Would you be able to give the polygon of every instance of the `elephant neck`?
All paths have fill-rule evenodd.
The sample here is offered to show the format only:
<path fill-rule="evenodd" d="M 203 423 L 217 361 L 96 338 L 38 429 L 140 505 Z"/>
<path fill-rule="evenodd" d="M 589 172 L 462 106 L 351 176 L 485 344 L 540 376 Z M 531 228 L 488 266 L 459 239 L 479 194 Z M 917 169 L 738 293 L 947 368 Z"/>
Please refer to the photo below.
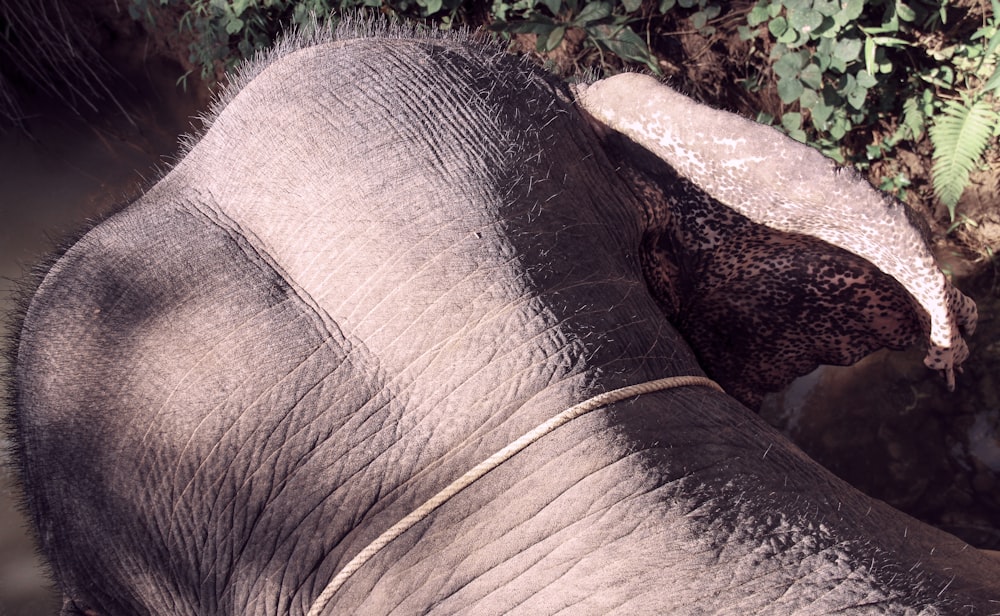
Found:
<path fill-rule="evenodd" d="M 321 613 L 334 595 L 352 575 L 395 539 L 426 519 L 440 507 L 482 478 L 553 431 L 578 418 L 600 408 L 609 406 L 632 397 L 682 387 L 708 387 L 721 391 L 720 387 L 708 378 L 696 376 L 682 376 L 665 378 L 606 391 L 568 408 L 526 433 L 470 469 L 381 534 L 342 568 L 313 603 L 309 611 L 310 616 Z"/>
<path fill-rule="evenodd" d="M 469 404 L 464 410 L 453 404 L 426 411 L 439 417 L 430 435 L 416 427 L 385 454 L 385 459 L 406 460 L 407 477 L 390 490 L 386 478 L 396 474 L 383 468 L 366 469 L 368 477 L 356 478 L 356 484 L 375 486 L 384 494 L 331 550 L 328 564 L 317 573 L 317 588 L 322 589 L 358 554 L 380 543 L 388 530 L 425 509 L 413 526 L 407 525 L 338 589 L 331 603 L 335 611 L 380 612 L 380 598 L 394 595 L 371 590 L 373 585 L 409 597 L 413 607 L 435 602 L 421 586 L 422 580 L 472 564 L 480 576 L 479 565 L 497 557 L 492 542 L 496 536 L 520 536 L 502 547 L 511 557 L 586 517 L 576 506 L 587 510 L 598 495 L 619 489 L 640 494 L 662 479 L 648 475 L 644 460 L 630 458 L 630 428 L 657 422 L 674 406 L 669 422 L 676 426 L 711 390 L 704 382 L 672 388 L 627 389 L 601 401 L 601 393 L 654 380 L 653 371 L 627 370 L 611 362 L 566 371 L 562 376 L 530 379 L 523 374 L 496 385 L 490 396 Z M 483 467 L 483 463 L 533 430 L 538 432 L 531 442 L 496 464 Z M 427 511 L 427 504 L 464 479 L 471 484 L 450 496 L 436 508 Z M 641 515 L 622 518 L 622 528 L 650 522 Z M 586 412 L 568 411 L 583 402 Z M 435 558 L 422 558 L 429 548 Z M 593 488 L 595 493 L 573 493 Z"/>
<path fill-rule="evenodd" d="M 619 280 L 562 288 L 556 287 L 483 312 L 478 319 L 469 319 L 451 335 L 435 343 L 419 357 L 420 368 L 397 372 L 386 380 L 384 391 L 391 391 L 382 424 L 396 436 L 368 464 L 340 471 L 350 478 L 329 500 L 340 501 L 343 490 L 366 493 L 364 515 L 341 509 L 331 527 L 345 529 L 342 538 L 331 550 L 331 568 L 318 576 L 324 586 L 344 564 L 383 533 L 489 457 L 571 407 L 604 392 L 671 376 L 701 373 L 680 340 L 651 303 L 627 298 L 648 297 L 631 283 Z M 430 517 L 449 516 L 468 507 L 485 510 L 508 498 L 496 500 L 498 476 L 515 482 L 534 473 L 526 469 L 558 459 L 566 466 L 557 472 L 586 474 L 592 464 L 621 455 L 611 444 L 616 438 L 615 418 L 620 408 L 633 409 L 633 402 L 617 401 L 557 429 L 492 471 L 465 494 L 457 496 Z M 614 308 L 588 312 L 580 297 L 607 297 Z M 397 557 L 412 544 L 411 532 L 386 549 Z M 370 452 L 376 442 L 387 442 L 368 435 L 350 447 Z M 373 562 L 364 568 L 383 572 L 384 562 Z M 548 487 L 531 498 L 545 500 Z M 567 454 L 575 442 L 586 446 Z M 442 528 L 456 530 L 451 521 L 445 521 Z"/>

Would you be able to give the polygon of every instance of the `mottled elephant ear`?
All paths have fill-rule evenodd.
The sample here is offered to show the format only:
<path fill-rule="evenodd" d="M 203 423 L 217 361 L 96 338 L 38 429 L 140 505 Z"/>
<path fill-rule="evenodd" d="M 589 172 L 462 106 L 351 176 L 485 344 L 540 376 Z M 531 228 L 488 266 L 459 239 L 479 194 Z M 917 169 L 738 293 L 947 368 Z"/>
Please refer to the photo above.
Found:
<path fill-rule="evenodd" d="M 830 159 L 766 126 L 696 103 L 646 75 L 624 74 L 578 89 L 578 103 L 604 130 L 634 147 L 628 161 L 638 160 L 633 179 L 648 195 L 650 229 L 645 252 L 647 277 L 662 306 L 702 358 L 706 369 L 735 395 L 753 406 L 766 391 L 774 391 L 819 363 L 848 364 L 881 347 L 904 348 L 923 335 L 929 349 L 924 364 L 945 374 L 949 388 L 954 387 L 954 371 L 969 355 L 963 336 L 974 332 L 976 305 L 951 285 L 937 267 L 916 219 L 904 204 L 880 192 L 854 172 L 838 168 Z M 654 156 L 659 163 L 641 162 L 646 152 Z"/>
<path fill-rule="evenodd" d="M 780 390 L 793 379 L 814 369 L 819 364 L 847 365 L 880 348 L 901 349 L 918 342 L 929 329 L 929 317 L 900 283 L 857 255 L 813 237 L 775 230 L 753 222 L 712 198 L 661 163 L 659 171 L 650 164 L 631 178 L 642 187 L 647 202 L 670 212 L 667 222 L 651 229 L 645 234 L 642 256 L 644 274 L 660 306 L 695 351 L 703 368 L 728 391 L 748 407 L 757 408 L 764 393 Z"/>

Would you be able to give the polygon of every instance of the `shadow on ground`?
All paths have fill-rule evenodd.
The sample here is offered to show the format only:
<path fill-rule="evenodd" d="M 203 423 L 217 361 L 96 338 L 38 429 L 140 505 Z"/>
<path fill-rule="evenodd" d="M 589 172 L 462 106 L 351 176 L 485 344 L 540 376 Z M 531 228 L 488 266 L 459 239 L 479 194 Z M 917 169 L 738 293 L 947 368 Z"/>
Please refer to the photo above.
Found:
<path fill-rule="evenodd" d="M 956 392 L 948 393 L 942 380 L 922 366 L 922 351 L 877 352 L 851 367 L 824 367 L 792 384 L 784 394 L 768 398 L 762 414 L 820 463 L 864 492 L 981 548 L 1000 550 L 1000 392 L 996 378 L 1000 373 L 1000 274 L 993 265 L 958 284 L 978 305 L 979 321 L 976 333 L 969 340 L 970 356 L 957 378 Z"/>

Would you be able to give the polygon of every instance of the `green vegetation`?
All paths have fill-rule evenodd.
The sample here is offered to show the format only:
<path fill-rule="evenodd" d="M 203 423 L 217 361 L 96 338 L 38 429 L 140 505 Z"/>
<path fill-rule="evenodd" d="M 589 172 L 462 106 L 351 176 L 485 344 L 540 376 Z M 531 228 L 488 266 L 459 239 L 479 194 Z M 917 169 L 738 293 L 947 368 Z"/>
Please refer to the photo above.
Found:
<path fill-rule="evenodd" d="M 928 129 L 934 158 L 933 177 L 935 194 L 955 218 L 954 207 L 968 181 L 969 172 L 980 164 L 989 141 L 997 136 L 1000 106 L 994 94 L 1000 83 L 997 66 L 999 0 L 992 0 L 992 11 L 978 29 L 970 33 L 949 26 L 948 2 L 921 0 L 758 0 L 747 16 L 747 24 L 739 30 L 745 40 L 760 39 L 756 48 L 766 50 L 776 79 L 776 91 L 787 108 L 779 123 L 792 137 L 815 146 L 838 160 L 864 165 L 889 155 L 900 143 L 918 141 Z M 863 151 L 851 149 L 857 142 L 866 142 Z"/>
<path fill-rule="evenodd" d="M 864 168 L 877 161 L 889 159 L 902 143 L 912 148 L 928 139 L 933 153 L 933 192 L 955 219 L 955 207 L 972 171 L 984 163 L 984 154 L 1000 133 L 998 50 L 1000 46 L 1000 0 L 975 11 L 941 0 L 758 0 L 737 13 L 723 11 L 723 3 L 706 0 L 494 0 L 489 4 L 454 0 L 130 0 L 130 15 L 154 24 L 163 11 L 181 11 L 180 30 L 190 38 L 190 62 L 209 78 L 273 42 L 282 26 L 306 24 L 313 16 L 366 7 L 387 15 L 448 28 L 458 24 L 483 25 L 507 38 L 533 34 L 537 52 L 551 53 L 566 42 L 597 50 L 597 62 L 606 67 L 611 61 L 633 63 L 660 74 L 657 46 L 658 26 L 668 15 L 711 40 L 718 40 L 717 27 L 735 29 L 761 68 L 742 82 L 753 93 L 772 89 L 782 101 L 779 118 L 760 113 L 758 120 L 775 124 L 794 138 L 814 146 L 835 159 Z M 911 182 L 901 170 L 881 184 L 904 198 Z"/>
<path fill-rule="evenodd" d="M 492 14 L 495 20 L 490 27 L 493 31 L 509 34 L 535 34 L 537 38 L 537 51 L 542 52 L 551 52 L 563 42 L 567 30 L 577 28 L 585 34 L 587 42 L 600 50 L 610 52 L 626 61 L 644 64 L 654 72 L 660 73 L 656 58 L 649 50 L 645 40 L 634 31 L 631 25 L 639 19 L 635 16 L 641 7 L 641 0 L 623 0 L 617 3 L 608 1 L 582 2 L 575 0 L 552 0 L 505 2 L 497 0 L 493 3 Z"/>

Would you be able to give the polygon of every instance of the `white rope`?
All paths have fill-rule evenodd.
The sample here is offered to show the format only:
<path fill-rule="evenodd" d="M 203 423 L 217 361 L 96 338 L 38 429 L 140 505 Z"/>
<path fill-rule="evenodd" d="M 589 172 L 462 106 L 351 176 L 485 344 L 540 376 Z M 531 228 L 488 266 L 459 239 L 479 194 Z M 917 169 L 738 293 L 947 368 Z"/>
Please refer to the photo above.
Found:
<path fill-rule="evenodd" d="M 691 376 L 681 376 L 660 379 L 604 392 L 565 410 L 533 429 L 471 469 L 391 527 L 374 540 L 341 569 L 312 604 L 307 616 L 319 616 L 336 592 L 350 576 L 394 539 L 422 520 L 444 503 L 477 480 L 545 435 L 575 418 L 604 406 L 638 395 L 684 386 L 704 385 L 722 391 L 719 385 L 707 377 Z"/>

